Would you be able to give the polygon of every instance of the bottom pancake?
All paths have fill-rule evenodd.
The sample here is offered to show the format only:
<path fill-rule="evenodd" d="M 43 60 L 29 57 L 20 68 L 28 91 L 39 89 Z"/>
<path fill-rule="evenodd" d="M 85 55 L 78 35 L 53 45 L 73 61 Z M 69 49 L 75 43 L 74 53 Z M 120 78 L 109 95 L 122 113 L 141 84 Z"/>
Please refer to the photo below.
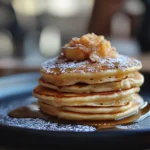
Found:
<path fill-rule="evenodd" d="M 90 113 L 94 114 L 101 113 L 103 114 L 114 113 L 122 112 L 128 109 L 132 106 L 133 101 L 131 102 L 130 102 L 126 105 L 119 106 L 109 107 L 110 106 L 102 107 L 94 107 L 90 106 L 84 107 L 80 106 L 82 107 L 79 106 L 75 107 L 62 107 L 61 109 L 65 111 L 75 112 L 80 113 L 84 113 L 88 114 Z"/>
<path fill-rule="evenodd" d="M 40 100 L 39 99 L 40 110 L 45 113 L 49 115 L 58 117 L 59 118 L 69 120 L 82 121 L 86 120 L 91 121 L 106 120 L 116 120 L 121 119 L 134 114 L 138 112 L 139 109 L 144 103 L 143 99 L 138 95 L 136 95 L 135 98 L 136 99 L 132 101 L 128 104 L 124 108 L 127 108 L 128 106 L 128 109 L 122 109 L 122 111 L 118 112 L 114 111 L 113 113 L 113 109 L 117 109 L 117 108 L 110 107 L 96 107 L 95 111 L 94 108 L 95 108 L 94 106 L 91 110 L 91 112 L 87 113 L 83 112 L 87 109 L 91 109 L 88 107 L 82 107 L 82 109 L 78 109 L 78 112 L 66 110 L 63 109 L 65 108 L 51 106 L 51 105 L 44 103 Z M 103 109 L 104 112 L 104 108 L 105 108 L 105 113 L 99 113 L 98 109 Z M 121 105 L 120 108 L 118 106 L 118 110 L 119 109 L 123 108 Z M 95 113 L 96 111 L 97 108 L 97 113 Z M 79 110 L 82 110 L 80 113 Z M 94 110 L 92 113 L 92 109 Z M 73 109 L 69 108 L 72 110 L 74 110 Z M 73 107 L 74 108 L 75 111 L 75 107 Z M 107 110 L 107 114 L 106 112 Z M 110 110 L 112 111 L 109 111 Z"/>

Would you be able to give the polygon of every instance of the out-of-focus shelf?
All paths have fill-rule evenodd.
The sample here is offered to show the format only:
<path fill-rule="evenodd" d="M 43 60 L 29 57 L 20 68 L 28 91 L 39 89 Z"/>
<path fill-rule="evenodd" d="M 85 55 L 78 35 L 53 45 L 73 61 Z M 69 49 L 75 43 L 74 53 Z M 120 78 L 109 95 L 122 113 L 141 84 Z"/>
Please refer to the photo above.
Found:
<path fill-rule="evenodd" d="M 0 61 L 0 76 L 4 76 L 14 74 L 29 72 L 38 72 L 40 67 L 40 65 L 35 64 L 31 63 L 30 65 L 25 64 L 23 60 L 24 59 L 10 58 L 1 58 Z"/>

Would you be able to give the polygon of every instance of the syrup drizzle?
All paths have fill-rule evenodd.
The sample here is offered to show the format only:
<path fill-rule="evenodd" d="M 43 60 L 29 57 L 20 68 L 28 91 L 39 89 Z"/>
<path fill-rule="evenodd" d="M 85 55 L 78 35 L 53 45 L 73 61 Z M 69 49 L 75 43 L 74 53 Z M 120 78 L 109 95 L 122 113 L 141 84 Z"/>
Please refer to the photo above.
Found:
<path fill-rule="evenodd" d="M 42 73 L 43 71 L 46 72 L 48 74 L 54 74 L 54 75 L 58 74 L 62 74 L 68 71 L 69 72 L 75 72 L 77 71 L 81 73 L 90 72 L 98 72 L 102 70 L 113 69 L 114 69 L 118 68 L 120 71 L 130 67 L 137 66 L 141 66 L 141 62 L 140 61 L 133 58 L 128 57 L 124 55 L 120 55 L 120 53 L 117 58 L 102 58 L 100 62 L 98 63 L 90 63 L 90 66 L 88 60 L 82 61 L 69 61 L 66 59 L 61 59 L 57 57 L 49 60 L 42 64 Z M 77 68 L 78 68 L 78 70 L 74 69 Z"/>
<path fill-rule="evenodd" d="M 126 117 L 119 120 L 107 121 L 87 121 L 73 122 L 61 120 L 54 117 L 50 117 L 45 114 L 41 112 L 40 113 L 39 107 L 37 103 L 30 104 L 30 105 L 18 108 L 8 113 L 10 114 L 7 114 L 11 117 L 16 118 L 37 118 L 53 122 L 57 122 L 61 124 L 62 123 L 68 123 L 79 124 L 88 125 L 96 127 L 98 131 L 105 129 L 110 129 L 114 128 L 114 129 L 119 125 L 127 125 L 137 123 L 142 121 L 148 117 L 150 116 L 150 103 L 146 102 L 145 103 L 140 109 L 137 113 L 131 114 L 130 116 L 126 116 Z"/>

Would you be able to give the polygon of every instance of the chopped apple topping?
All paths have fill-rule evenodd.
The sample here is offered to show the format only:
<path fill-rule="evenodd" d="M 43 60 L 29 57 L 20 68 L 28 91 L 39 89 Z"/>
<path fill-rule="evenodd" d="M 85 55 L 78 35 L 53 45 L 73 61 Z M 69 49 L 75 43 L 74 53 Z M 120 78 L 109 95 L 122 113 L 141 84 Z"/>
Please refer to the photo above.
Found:
<path fill-rule="evenodd" d="M 103 37 L 105 36 L 98 36 L 93 33 L 92 34 L 88 34 L 84 35 L 80 38 L 74 38 L 67 44 L 62 48 L 63 53 L 65 57 L 71 60 L 84 60 L 91 59 L 89 60 L 93 62 L 97 62 L 102 58 L 114 58 L 118 57 L 118 54 L 115 48 L 110 45 L 112 44 Z"/>

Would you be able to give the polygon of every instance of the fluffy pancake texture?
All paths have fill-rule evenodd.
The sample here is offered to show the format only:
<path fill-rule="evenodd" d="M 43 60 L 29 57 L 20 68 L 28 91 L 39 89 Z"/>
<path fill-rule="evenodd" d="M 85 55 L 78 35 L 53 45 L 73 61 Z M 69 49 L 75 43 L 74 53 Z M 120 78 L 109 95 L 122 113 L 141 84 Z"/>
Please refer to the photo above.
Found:
<path fill-rule="evenodd" d="M 122 91 L 110 92 L 92 93 L 84 93 L 80 94 L 72 93 L 61 93 L 47 88 L 41 87 L 43 86 L 39 86 L 34 90 L 33 94 L 40 99 L 46 100 L 47 101 L 51 104 L 57 107 L 64 106 L 83 106 L 87 105 L 88 106 L 109 105 L 118 105 L 124 104 L 124 103 L 129 101 L 131 99 L 127 97 L 129 97 L 133 94 L 139 92 L 139 87 L 133 88 L 126 90 Z"/>
<path fill-rule="evenodd" d="M 67 44 L 63 47 L 60 56 L 49 60 L 43 63 L 40 68 L 41 76 L 39 80 L 39 84 L 33 91 L 33 95 L 38 98 L 38 101 L 41 111 L 51 116 L 54 116 L 62 119 L 78 121 L 102 121 L 117 120 L 131 116 L 137 113 L 144 105 L 144 101 L 138 94 L 140 88 L 144 82 L 144 76 L 138 71 L 143 67 L 140 61 L 134 58 L 123 55 L 118 54 L 115 48 L 111 46 L 110 42 L 106 40 L 103 36 L 98 36 L 94 34 L 88 34 L 78 38 L 74 38 Z"/>
<path fill-rule="evenodd" d="M 74 85 L 66 86 L 58 86 L 44 81 L 44 79 L 42 78 L 39 79 L 39 84 L 44 87 L 52 89 L 60 92 L 64 92 L 79 93 L 86 93 L 97 92 L 101 92 L 116 91 L 121 89 L 123 90 L 132 88 L 136 87 L 140 87 L 143 83 L 144 82 L 144 78 L 143 75 L 137 72 L 136 73 L 134 78 L 128 77 L 130 78 L 126 78 L 120 81 L 113 82 L 109 82 L 101 84 L 90 84 L 78 83 Z"/>
<path fill-rule="evenodd" d="M 143 99 L 137 96 L 136 95 L 136 100 L 133 100 L 135 101 L 129 103 L 129 108 L 124 110 L 123 112 L 123 110 L 119 112 L 108 112 L 109 108 L 106 108 L 107 113 L 98 113 L 100 112 L 94 113 L 92 112 L 88 113 L 80 112 L 68 111 L 68 110 L 66 111 L 61 108 L 54 107 L 50 105 L 48 105 L 44 103 L 40 103 L 41 109 L 44 112 L 48 114 L 53 116 L 57 116 L 59 118 L 63 119 L 79 121 L 90 120 L 94 121 L 101 120 L 115 120 L 124 118 L 137 113 L 137 110 L 142 106 L 144 102 Z M 84 106 L 83 109 L 86 109 Z"/>

